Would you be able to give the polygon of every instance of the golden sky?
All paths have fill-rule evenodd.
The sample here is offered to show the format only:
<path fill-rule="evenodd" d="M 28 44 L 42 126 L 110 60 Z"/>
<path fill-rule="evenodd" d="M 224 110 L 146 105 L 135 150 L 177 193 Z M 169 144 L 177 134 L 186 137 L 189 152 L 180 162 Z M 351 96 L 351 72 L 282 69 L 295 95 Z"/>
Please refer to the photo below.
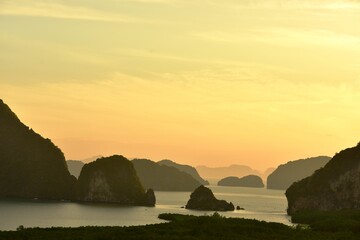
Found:
<path fill-rule="evenodd" d="M 96 155 L 121 154 L 128 157 L 145 157 L 155 160 L 168 159 L 192 165 L 223 166 L 234 164 L 243 164 L 261 170 L 295 159 L 321 155 L 332 155 L 344 148 L 353 146 L 359 141 L 360 123 L 360 1 L 350 0 L 140 0 L 43 0 L 0 0 L 0 96 L 18 115 L 25 123 L 60 147 L 68 159 L 81 159 Z"/>

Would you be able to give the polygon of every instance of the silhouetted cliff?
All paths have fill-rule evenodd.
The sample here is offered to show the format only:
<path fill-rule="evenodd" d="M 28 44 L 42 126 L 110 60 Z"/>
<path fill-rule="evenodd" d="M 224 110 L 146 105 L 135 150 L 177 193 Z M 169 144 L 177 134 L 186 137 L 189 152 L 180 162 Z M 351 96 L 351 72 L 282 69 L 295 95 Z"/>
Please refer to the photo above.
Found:
<path fill-rule="evenodd" d="M 41 199 L 71 199 L 73 194 L 76 180 L 68 171 L 64 156 L 60 149 L 53 144 L 50 139 L 45 139 L 23 124 L 7 105 L 0 99 L 0 197 L 38 198 Z"/>
<path fill-rule="evenodd" d="M 322 168 L 316 171 L 313 175 L 293 184 L 286 192 L 286 196 L 288 200 L 288 213 L 291 214 L 301 211 L 312 210 L 319 210 L 323 211 L 345 209 L 360 209 L 360 143 L 355 147 L 344 150 L 337 154 Z"/>
<path fill-rule="evenodd" d="M 144 159 L 133 159 L 133 163 L 137 173 L 143 186 L 147 188 L 151 188 L 155 190 L 164 191 L 192 191 L 196 188 L 202 184 L 197 181 L 190 175 L 175 168 L 159 164 L 150 160 Z"/>
<path fill-rule="evenodd" d="M 263 188 L 264 186 L 264 184 L 262 180 L 259 176 L 253 175 L 249 175 L 241 178 L 235 177 L 228 177 L 223 179 L 218 182 L 218 186 L 231 186 L 244 187 Z"/>
<path fill-rule="evenodd" d="M 163 161 L 159 161 L 158 164 L 163 165 L 169 166 L 170 167 L 174 167 L 181 171 L 189 174 L 190 175 L 201 184 L 204 185 L 209 185 L 209 182 L 205 180 L 202 178 L 194 167 L 187 165 L 185 165 L 179 164 L 170 160 L 161 160 Z"/>
<path fill-rule="evenodd" d="M 77 199 L 81 201 L 92 202 L 100 202 L 115 203 L 135 205 L 148 205 L 152 206 L 155 204 L 153 191 L 149 189 L 148 193 L 145 193 L 144 189 L 137 175 L 132 162 L 122 156 L 114 155 L 114 156 L 98 159 L 95 161 L 84 165 L 79 176 L 77 188 Z"/>
<path fill-rule="evenodd" d="M 200 210 L 211 211 L 234 211 L 234 206 L 231 202 L 229 203 L 224 200 L 220 200 L 216 199 L 216 198 L 210 189 L 201 185 L 192 193 L 191 194 L 190 198 L 186 205 L 186 209 Z"/>
<path fill-rule="evenodd" d="M 280 165 L 277 169 L 268 176 L 267 181 L 267 189 L 276 189 L 285 190 L 293 183 L 311 175 L 318 169 L 324 166 L 332 158 L 325 156 L 318 156 L 320 157 L 315 157 L 293 161 L 291 161 L 285 164 Z"/>

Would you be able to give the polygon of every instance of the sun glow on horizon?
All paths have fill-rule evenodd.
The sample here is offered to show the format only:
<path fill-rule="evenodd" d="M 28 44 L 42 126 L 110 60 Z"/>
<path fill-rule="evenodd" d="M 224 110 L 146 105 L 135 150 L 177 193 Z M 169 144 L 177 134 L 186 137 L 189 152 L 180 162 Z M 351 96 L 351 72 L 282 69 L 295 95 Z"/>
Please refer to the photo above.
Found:
<path fill-rule="evenodd" d="M 64 152 L 68 159 L 81 159 L 96 155 L 121 154 L 128 157 L 144 157 L 156 160 L 169 159 L 192 165 L 223 166 L 234 164 L 243 164 L 261 170 L 295 159 L 323 155 L 331 155 L 345 147 L 355 145 L 358 141 L 360 113 L 356 110 L 360 102 L 360 28 L 353 27 L 360 22 L 360 3 L 355 1 L 262 1 L 218 1 L 136 0 L 102 2 L 98 1 L 27 1 L 0 1 L 0 96 L 19 116 L 24 122 L 46 137 L 51 138 Z"/>

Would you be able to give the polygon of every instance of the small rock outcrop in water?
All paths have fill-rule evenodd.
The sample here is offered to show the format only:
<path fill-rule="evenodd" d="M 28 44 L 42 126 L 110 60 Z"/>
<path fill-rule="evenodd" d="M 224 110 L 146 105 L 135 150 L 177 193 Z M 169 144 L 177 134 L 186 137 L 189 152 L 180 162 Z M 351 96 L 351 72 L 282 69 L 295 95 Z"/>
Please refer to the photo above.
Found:
<path fill-rule="evenodd" d="M 213 211 L 234 211 L 234 206 L 231 202 L 229 203 L 224 200 L 220 200 L 216 199 L 214 195 L 210 189 L 202 185 L 202 186 L 198 187 L 191 195 L 189 200 L 186 205 L 186 209 L 200 210 Z"/>
<path fill-rule="evenodd" d="M 0 99 L 0 197 L 29 198 L 61 200 L 68 200 L 73 198 L 76 178 L 70 175 L 66 164 L 64 155 L 61 150 L 52 143 L 51 140 L 44 138 L 22 123 L 19 119 L 4 102 Z"/>
<path fill-rule="evenodd" d="M 145 205 L 148 206 L 155 206 L 156 202 L 156 199 L 155 194 L 153 189 L 148 189 L 145 196 Z"/>
<path fill-rule="evenodd" d="M 77 200 L 89 202 L 104 202 L 136 205 L 155 206 L 155 196 L 153 190 L 149 189 L 146 194 L 141 183 L 131 162 L 123 156 L 116 155 L 111 157 L 97 159 L 96 161 L 84 165 L 81 172 L 78 180 L 77 193 Z"/>
<path fill-rule="evenodd" d="M 264 184 L 262 180 L 259 176 L 253 175 L 249 175 L 241 178 L 235 177 L 228 177 L 223 179 L 218 182 L 218 186 L 230 186 L 243 187 L 262 188 L 264 187 Z"/>
<path fill-rule="evenodd" d="M 360 142 L 356 147 L 350 148 L 342 151 L 334 156 L 325 166 L 325 167 L 318 170 L 311 176 L 293 184 L 287 189 L 286 194 L 288 201 L 288 212 L 290 215 L 297 212 L 317 210 L 324 211 L 346 209 L 360 209 Z"/>
<path fill-rule="evenodd" d="M 270 174 L 267 179 L 267 189 L 274 189 L 285 190 L 293 183 L 307 177 L 312 175 L 314 172 L 327 164 L 331 158 L 326 156 L 318 156 L 320 157 L 315 157 L 304 159 L 297 160 L 293 161 L 290 161 L 285 164 L 280 165 L 277 169 Z"/>
<path fill-rule="evenodd" d="M 209 182 L 203 179 L 199 174 L 197 170 L 193 167 L 192 166 L 179 164 L 170 160 L 162 160 L 156 163 L 158 163 L 158 164 L 176 168 L 177 169 L 190 175 L 201 184 L 204 185 L 209 185 Z"/>

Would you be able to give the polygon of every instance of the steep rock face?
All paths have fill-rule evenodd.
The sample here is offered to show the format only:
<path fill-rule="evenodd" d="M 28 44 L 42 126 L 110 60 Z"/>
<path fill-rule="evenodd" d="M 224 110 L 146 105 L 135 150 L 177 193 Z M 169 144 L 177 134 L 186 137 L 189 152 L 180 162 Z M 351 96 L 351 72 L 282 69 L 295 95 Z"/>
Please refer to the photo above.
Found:
<path fill-rule="evenodd" d="M 85 164 L 81 171 L 78 181 L 77 190 L 77 200 L 89 202 L 104 202 L 137 205 L 155 206 L 155 197 L 154 192 L 150 189 L 146 194 L 141 183 L 131 162 L 122 156 L 115 155 L 111 157 L 97 159 L 97 160 L 91 163 Z"/>
<path fill-rule="evenodd" d="M 337 154 L 326 164 L 324 168 L 318 170 L 311 176 L 293 184 L 286 192 L 286 196 L 288 200 L 288 212 L 290 215 L 299 211 L 318 210 L 323 211 L 345 209 L 360 209 L 360 143 L 355 147 L 344 150 Z"/>
<path fill-rule="evenodd" d="M 181 171 L 186 173 L 190 175 L 201 184 L 204 185 L 209 185 L 209 182 L 203 179 L 199 174 L 197 170 L 193 167 L 192 166 L 179 164 L 170 160 L 161 160 L 163 161 L 159 161 L 158 164 L 163 165 L 169 166 L 170 167 L 174 167 Z"/>
<path fill-rule="evenodd" d="M 220 200 L 216 199 L 216 198 L 210 189 L 202 185 L 202 186 L 198 187 L 190 196 L 190 198 L 186 205 L 186 209 L 200 210 L 209 211 L 234 211 L 234 206 L 231 202 L 229 203 L 224 200 Z"/>
<path fill-rule="evenodd" d="M 321 168 L 327 164 L 331 158 L 326 156 L 320 156 L 318 157 L 314 157 L 310 158 L 291 161 L 285 164 L 280 165 L 277 169 L 268 176 L 267 181 L 267 189 L 274 189 L 285 190 L 293 183 L 309 176 L 313 174 L 317 170 Z"/>
<path fill-rule="evenodd" d="M 23 124 L 4 102 L 0 99 L 0 197 L 38 198 L 39 199 L 72 199 L 76 180 L 68 171 L 64 156 L 60 149 L 53 144 L 50 139 L 45 139 Z"/>
<path fill-rule="evenodd" d="M 79 177 L 81 170 L 84 165 L 85 164 L 81 161 L 73 160 L 67 160 L 66 163 L 68 167 L 68 169 L 71 174 L 72 175 L 76 177 L 77 178 Z"/>
<path fill-rule="evenodd" d="M 148 189 L 145 195 L 145 205 L 148 206 L 155 206 L 156 202 L 156 198 L 155 195 L 154 190 L 150 188 L 151 189 Z"/>
<path fill-rule="evenodd" d="M 218 186 L 229 186 L 246 187 L 259 188 L 263 188 L 264 186 L 264 184 L 262 180 L 259 176 L 253 175 L 249 175 L 241 178 L 235 177 L 228 177 L 223 179 L 218 182 Z"/>
<path fill-rule="evenodd" d="M 158 191 L 192 191 L 196 188 L 202 184 L 197 181 L 190 175 L 175 168 L 159 164 L 150 160 L 144 159 L 134 159 L 132 162 L 140 179 L 141 182 L 145 188 L 151 188 Z"/>

